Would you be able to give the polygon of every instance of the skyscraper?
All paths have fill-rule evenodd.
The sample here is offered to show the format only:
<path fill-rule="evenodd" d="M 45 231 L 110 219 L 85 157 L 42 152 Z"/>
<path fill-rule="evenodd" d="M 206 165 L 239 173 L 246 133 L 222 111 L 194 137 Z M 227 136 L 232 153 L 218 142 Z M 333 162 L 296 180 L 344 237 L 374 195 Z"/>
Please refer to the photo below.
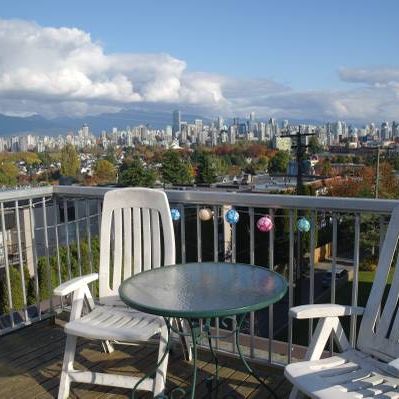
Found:
<path fill-rule="evenodd" d="M 255 112 L 251 112 L 249 116 L 249 121 L 248 125 L 249 129 L 250 132 L 254 132 L 256 129 L 256 123 L 255 116 Z"/>
<path fill-rule="evenodd" d="M 380 135 L 381 140 L 389 140 L 390 138 L 390 131 L 388 122 L 383 122 L 381 126 Z"/>
<path fill-rule="evenodd" d="M 179 110 L 175 110 L 173 113 L 173 128 L 172 130 L 174 139 L 178 135 L 180 131 L 181 121 L 181 113 Z"/>
<path fill-rule="evenodd" d="M 392 124 L 392 138 L 394 139 L 399 137 L 399 123 L 397 121 L 393 121 Z"/>

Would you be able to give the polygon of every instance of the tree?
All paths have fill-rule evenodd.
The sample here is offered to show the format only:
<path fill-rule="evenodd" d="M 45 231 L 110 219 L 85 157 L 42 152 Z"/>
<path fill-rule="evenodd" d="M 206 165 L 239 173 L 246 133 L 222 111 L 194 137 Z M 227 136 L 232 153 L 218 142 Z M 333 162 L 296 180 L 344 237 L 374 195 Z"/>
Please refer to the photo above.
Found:
<path fill-rule="evenodd" d="M 267 156 L 263 155 L 260 156 L 260 157 L 256 159 L 255 167 L 257 171 L 261 172 L 265 172 L 267 170 L 269 163 L 269 159 Z"/>
<path fill-rule="evenodd" d="M 109 146 L 107 149 L 106 154 L 104 158 L 106 160 L 110 163 L 114 165 L 118 164 L 117 163 L 117 159 L 115 149 L 113 146 Z"/>
<path fill-rule="evenodd" d="M 288 166 L 290 158 L 290 154 L 286 151 L 282 151 L 280 150 L 275 154 L 271 160 L 270 165 L 270 170 L 275 173 L 286 173 L 287 171 Z"/>
<path fill-rule="evenodd" d="M 98 183 L 114 183 L 116 179 L 116 171 L 114 165 L 110 162 L 108 160 L 102 159 L 103 160 L 98 160 L 95 165 L 94 171 L 94 175 Z"/>
<path fill-rule="evenodd" d="M 161 175 L 164 182 L 176 185 L 191 184 L 193 180 L 193 169 L 190 163 L 186 160 L 176 151 L 172 150 L 168 150 L 163 154 L 162 159 Z"/>
<path fill-rule="evenodd" d="M 320 144 L 318 138 L 315 136 L 311 136 L 309 142 L 309 146 L 308 148 L 310 153 L 312 154 L 316 154 L 322 152 L 323 148 Z"/>
<path fill-rule="evenodd" d="M 399 187 L 398 182 L 393 169 L 390 163 L 386 162 L 382 162 L 379 167 L 380 180 L 379 189 L 379 198 L 387 198 L 394 199 L 398 198 L 399 191 Z"/>
<path fill-rule="evenodd" d="M 210 184 L 216 182 L 217 176 L 217 168 L 213 156 L 206 153 L 199 153 L 197 161 L 197 171 L 196 182 L 202 184 Z"/>
<path fill-rule="evenodd" d="M 147 167 L 145 167 L 141 159 L 136 157 L 130 160 L 126 160 L 122 165 L 120 169 L 119 179 L 119 183 L 126 186 L 140 186 L 149 187 L 153 186 L 156 180 L 156 175 L 155 171 Z"/>
<path fill-rule="evenodd" d="M 10 186 L 14 186 L 17 184 L 18 170 L 14 163 L 10 162 L 2 162 L 0 166 L 0 185 Z"/>
<path fill-rule="evenodd" d="M 77 153 L 73 145 L 67 144 L 62 148 L 61 153 L 61 172 L 63 176 L 73 177 L 77 177 L 79 173 L 80 167 L 80 161 Z"/>

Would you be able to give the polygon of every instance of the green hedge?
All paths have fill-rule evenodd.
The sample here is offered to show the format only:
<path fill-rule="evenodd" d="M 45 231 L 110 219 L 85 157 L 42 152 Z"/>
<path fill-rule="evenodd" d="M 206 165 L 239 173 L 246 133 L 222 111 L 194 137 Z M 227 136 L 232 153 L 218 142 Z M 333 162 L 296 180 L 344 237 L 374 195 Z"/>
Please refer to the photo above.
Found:
<path fill-rule="evenodd" d="M 12 297 L 12 302 L 14 310 L 20 310 L 24 308 L 24 302 L 22 285 L 22 281 L 19 264 L 18 266 L 10 266 L 9 269 L 10 281 Z M 8 295 L 8 290 L 7 285 L 6 276 L 5 273 L 3 277 L 0 281 L 0 314 L 10 313 L 10 305 Z M 35 302 L 34 295 L 34 290 L 33 279 L 30 278 L 28 268 L 24 265 L 23 272 L 24 270 L 25 289 L 27 297 L 27 304 L 31 305 Z"/>
<path fill-rule="evenodd" d="M 60 284 L 59 277 L 57 256 L 55 252 L 49 259 L 51 280 L 51 287 L 49 286 L 48 269 L 46 256 L 38 258 L 38 274 L 39 292 L 40 300 L 48 299 L 52 294 L 53 289 Z M 24 306 L 23 300 L 22 281 L 19 266 L 11 266 L 9 267 L 13 306 L 14 310 L 21 310 Z M 81 269 L 82 275 L 90 273 L 90 258 L 88 241 L 83 239 L 80 243 L 81 265 Z M 8 298 L 8 291 L 5 273 L 0 282 L 0 314 L 9 313 L 10 309 Z M 62 245 L 59 249 L 61 282 L 69 280 L 67 247 Z M 71 278 L 79 276 L 80 274 L 78 258 L 78 247 L 76 242 L 69 246 L 70 254 L 71 274 Z M 35 303 L 35 298 L 34 279 L 29 277 L 28 269 L 24 265 L 25 284 L 27 296 L 27 304 L 31 305 Z M 93 272 L 97 272 L 99 265 L 99 239 L 96 237 L 91 240 L 92 256 Z M 94 288 L 96 296 L 98 292 L 97 284 Z"/>
<path fill-rule="evenodd" d="M 38 263 L 39 291 L 41 299 L 47 299 L 51 296 L 53 288 L 59 285 L 58 266 L 56 253 L 50 257 L 51 283 L 52 285 L 51 290 L 49 286 L 47 267 L 47 262 L 45 257 L 39 258 Z M 76 242 L 69 246 L 70 254 L 70 260 L 71 276 L 69 276 L 68 267 L 68 259 L 67 246 L 59 247 L 61 281 L 64 282 L 80 275 L 78 256 L 78 248 Z M 89 246 L 87 240 L 82 240 L 80 243 L 81 269 L 82 275 L 88 274 L 91 272 L 90 267 L 90 261 Z M 99 265 L 99 241 L 97 237 L 91 240 L 93 272 L 97 272 Z"/>

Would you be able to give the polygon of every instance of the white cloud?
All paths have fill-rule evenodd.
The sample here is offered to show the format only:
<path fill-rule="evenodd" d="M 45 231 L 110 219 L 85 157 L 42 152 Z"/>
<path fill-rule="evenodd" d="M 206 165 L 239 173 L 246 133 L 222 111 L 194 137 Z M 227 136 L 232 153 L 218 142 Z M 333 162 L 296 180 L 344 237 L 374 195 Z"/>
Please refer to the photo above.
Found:
<path fill-rule="evenodd" d="M 0 113 L 26 115 L 36 113 L 51 117 L 61 115 L 80 116 L 105 112 L 115 112 L 132 106 L 145 105 L 162 108 L 176 106 L 207 115 L 246 115 L 253 110 L 260 116 L 325 119 L 346 119 L 362 121 L 389 119 L 399 119 L 399 68 L 343 68 L 338 71 L 340 78 L 349 84 L 346 90 L 296 91 L 275 81 L 262 78 L 256 79 L 243 79 L 214 74 L 190 71 L 185 61 L 166 54 L 105 53 L 102 45 L 91 38 L 90 34 L 79 29 L 44 27 L 28 20 L 0 20 Z"/>
<path fill-rule="evenodd" d="M 5 113 L 9 99 L 26 100 L 27 112 L 37 112 L 44 109 L 42 103 L 53 104 L 52 114 L 65 111 L 64 102 L 71 102 L 70 113 L 76 108 L 76 104 L 81 104 L 80 112 L 92 108 L 102 109 L 97 104 L 107 105 L 116 109 L 139 102 L 182 102 L 199 103 L 204 100 L 216 102 L 224 99 L 217 83 L 194 77 L 189 80 L 185 77 L 186 63 L 166 54 L 105 54 L 100 44 L 93 41 L 88 33 L 75 28 L 52 28 L 42 27 L 32 22 L 17 20 L 0 20 L 0 110 Z M 35 111 L 35 99 L 38 103 Z"/>
<path fill-rule="evenodd" d="M 364 83 L 370 85 L 381 86 L 385 86 L 385 85 L 398 87 L 399 81 L 399 68 L 378 67 L 380 68 L 342 68 L 338 71 L 341 79 L 347 82 L 356 83 Z"/>

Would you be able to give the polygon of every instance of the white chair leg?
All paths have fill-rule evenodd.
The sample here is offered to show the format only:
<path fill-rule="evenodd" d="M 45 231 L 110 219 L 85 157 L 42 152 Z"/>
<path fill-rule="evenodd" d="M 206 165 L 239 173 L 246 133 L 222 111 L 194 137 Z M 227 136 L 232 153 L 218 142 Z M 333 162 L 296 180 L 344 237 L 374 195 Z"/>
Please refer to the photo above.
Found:
<path fill-rule="evenodd" d="M 169 353 L 167 353 L 158 369 L 157 369 L 154 381 L 154 386 L 153 391 L 154 397 L 163 393 L 164 392 L 167 372 L 168 361 Z M 168 330 L 166 324 L 161 328 L 160 335 L 160 339 L 158 357 L 157 361 L 159 362 L 162 358 L 164 356 L 165 352 L 168 348 L 167 349 L 168 341 Z"/>
<path fill-rule="evenodd" d="M 58 399 L 67 399 L 69 395 L 71 381 L 69 375 L 69 371 L 73 370 L 73 366 L 75 355 L 76 349 L 77 337 L 72 335 L 67 335 L 65 349 L 64 358 L 62 368 L 60 383 L 58 395 Z"/>

